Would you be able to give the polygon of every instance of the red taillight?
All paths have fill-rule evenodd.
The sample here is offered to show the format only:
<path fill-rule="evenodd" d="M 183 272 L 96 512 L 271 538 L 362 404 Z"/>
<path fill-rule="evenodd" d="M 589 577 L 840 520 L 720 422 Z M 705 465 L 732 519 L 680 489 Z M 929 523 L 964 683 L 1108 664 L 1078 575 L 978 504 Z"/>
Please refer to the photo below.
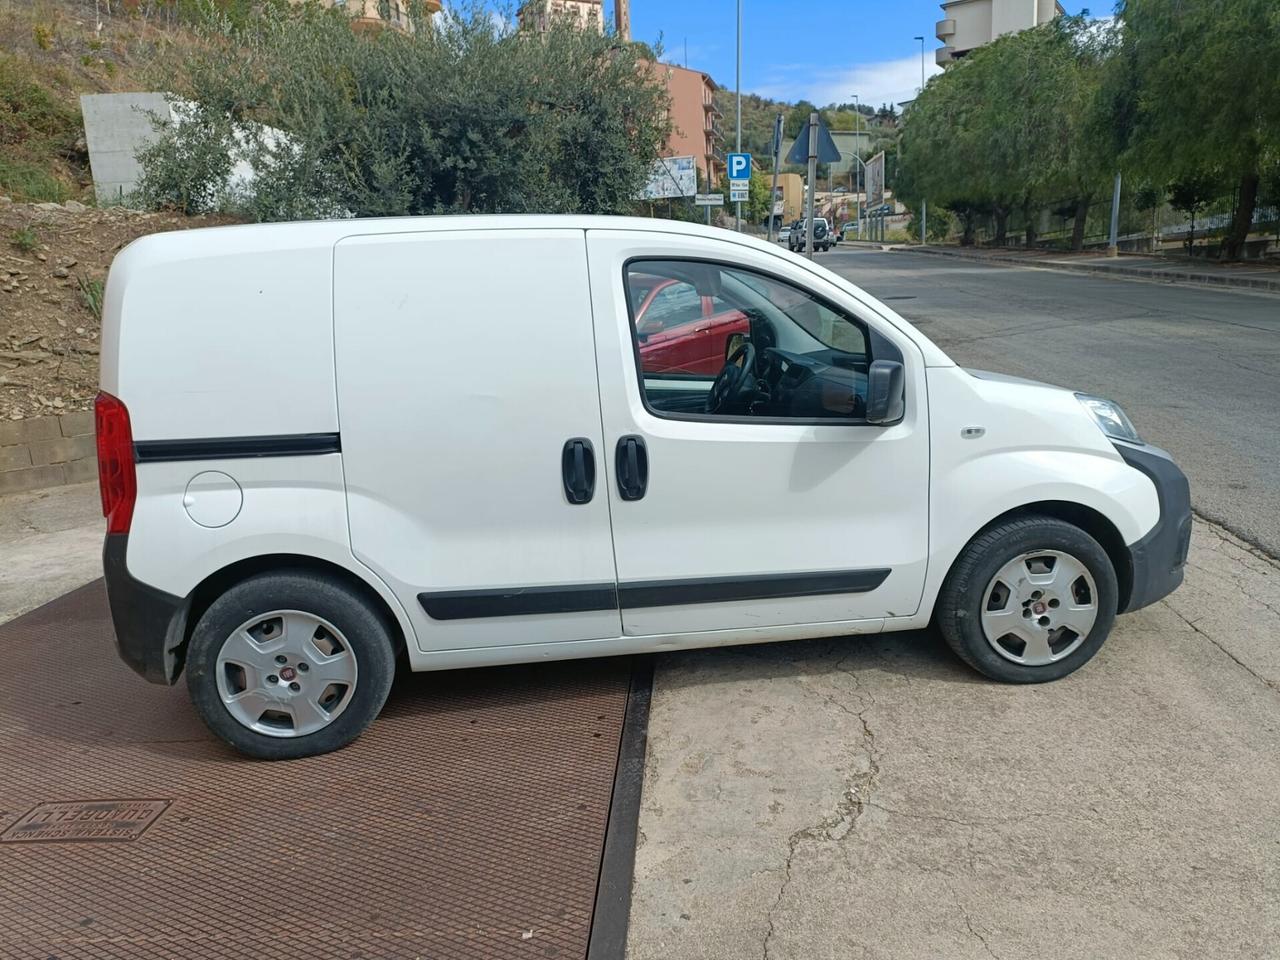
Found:
<path fill-rule="evenodd" d="M 136 498 L 136 479 L 131 428 L 128 411 L 123 402 L 108 393 L 99 392 L 95 402 L 95 424 L 99 478 L 103 512 L 107 520 L 107 533 L 125 533 L 129 531 Z"/>

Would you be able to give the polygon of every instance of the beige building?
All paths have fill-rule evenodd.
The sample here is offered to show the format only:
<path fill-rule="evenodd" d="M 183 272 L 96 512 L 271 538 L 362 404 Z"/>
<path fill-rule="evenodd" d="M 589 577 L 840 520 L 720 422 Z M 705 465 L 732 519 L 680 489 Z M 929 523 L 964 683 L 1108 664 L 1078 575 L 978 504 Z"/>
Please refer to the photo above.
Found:
<path fill-rule="evenodd" d="M 774 215 L 780 218 L 781 223 L 788 224 L 803 217 L 804 199 L 804 179 L 795 173 L 779 173 L 777 180 L 777 191 L 775 198 Z"/>
<path fill-rule="evenodd" d="M 1004 35 L 1035 27 L 1048 22 L 1065 12 L 1058 0 L 950 0 L 941 4 L 944 16 L 936 25 L 936 37 L 945 45 L 936 51 L 936 62 L 944 67 L 963 57 L 971 51 Z"/>
<path fill-rule="evenodd" d="M 526 0 L 519 9 L 520 29 L 541 32 L 548 30 L 553 22 L 561 18 L 570 18 L 579 28 L 590 29 L 603 33 L 604 27 L 604 15 L 603 0 Z"/>
<path fill-rule="evenodd" d="M 717 86 L 710 76 L 699 71 L 668 64 L 656 64 L 652 68 L 664 78 L 671 102 L 670 111 L 672 130 L 664 156 L 693 156 L 700 172 L 706 183 L 715 186 L 724 170 L 722 115 L 715 104 L 714 96 Z"/>
<path fill-rule="evenodd" d="M 409 15 L 409 0 L 318 0 L 324 6 L 344 9 L 352 18 L 353 29 L 362 30 L 378 30 L 389 27 L 408 33 L 413 31 L 413 25 Z M 423 0 L 424 12 L 429 15 L 437 13 L 442 9 L 442 0 Z"/>

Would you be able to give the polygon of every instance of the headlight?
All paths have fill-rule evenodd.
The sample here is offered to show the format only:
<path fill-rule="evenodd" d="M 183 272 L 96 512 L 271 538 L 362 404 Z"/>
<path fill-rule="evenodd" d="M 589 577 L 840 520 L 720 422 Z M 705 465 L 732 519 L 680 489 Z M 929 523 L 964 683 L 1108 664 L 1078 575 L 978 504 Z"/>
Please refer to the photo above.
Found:
<path fill-rule="evenodd" d="M 1083 405 L 1099 428 L 1105 435 L 1111 438 L 1139 444 L 1143 443 L 1134 426 L 1122 409 L 1114 402 L 1100 397 L 1076 394 L 1077 398 Z"/>

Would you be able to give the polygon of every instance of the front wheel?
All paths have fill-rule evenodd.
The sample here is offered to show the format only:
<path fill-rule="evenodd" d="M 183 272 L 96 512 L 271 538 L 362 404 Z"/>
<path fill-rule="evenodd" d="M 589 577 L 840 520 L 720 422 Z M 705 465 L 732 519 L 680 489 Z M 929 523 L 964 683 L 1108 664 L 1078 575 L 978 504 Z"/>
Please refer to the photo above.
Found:
<path fill-rule="evenodd" d="M 343 747 L 357 738 L 380 712 L 395 676 L 395 647 L 385 619 L 360 594 L 338 580 L 304 570 L 255 576 L 230 588 L 204 611 L 191 636 L 186 665 L 188 690 L 194 705 L 212 732 L 242 753 L 261 759 L 290 759 L 321 754 Z"/>
<path fill-rule="evenodd" d="M 1117 610 L 1118 588 L 1114 567 L 1102 546 L 1082 529 L 1052 517 L 1032 516 L 1002 523 L 983 532 L 964 549 L 944 583 L 936 609 L 937 624 L 948 645 L 964 661 L 987 677 L 1009 683 L 1038 683 L 1058 679 L 1077 670 L 1097 653 L 1111 630 Z"/>

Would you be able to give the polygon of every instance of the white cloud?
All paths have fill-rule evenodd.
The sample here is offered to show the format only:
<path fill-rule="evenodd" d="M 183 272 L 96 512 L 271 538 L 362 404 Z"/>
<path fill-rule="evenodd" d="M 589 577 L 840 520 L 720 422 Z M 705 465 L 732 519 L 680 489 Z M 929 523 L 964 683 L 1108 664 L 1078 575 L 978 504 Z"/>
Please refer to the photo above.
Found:
<path fill-rule="evenodd" d="M 920 83 L 920 58 L 918 54 L 898 59 L 850 66 L 842 69 L 821 71 L 815 76 L 812 64 L 775 68 L 763 84 L 757 85 L 753 92 L 769 98 L 790 101 L 806 99 L 820 106 L 832 103 L 849 102 L 856 93 L 861 103 L 877 108 L 883 103 L 897 103 L 914 98 Z M 941 70 L 926 52 L 926 77 L 938 74 Z"/>

